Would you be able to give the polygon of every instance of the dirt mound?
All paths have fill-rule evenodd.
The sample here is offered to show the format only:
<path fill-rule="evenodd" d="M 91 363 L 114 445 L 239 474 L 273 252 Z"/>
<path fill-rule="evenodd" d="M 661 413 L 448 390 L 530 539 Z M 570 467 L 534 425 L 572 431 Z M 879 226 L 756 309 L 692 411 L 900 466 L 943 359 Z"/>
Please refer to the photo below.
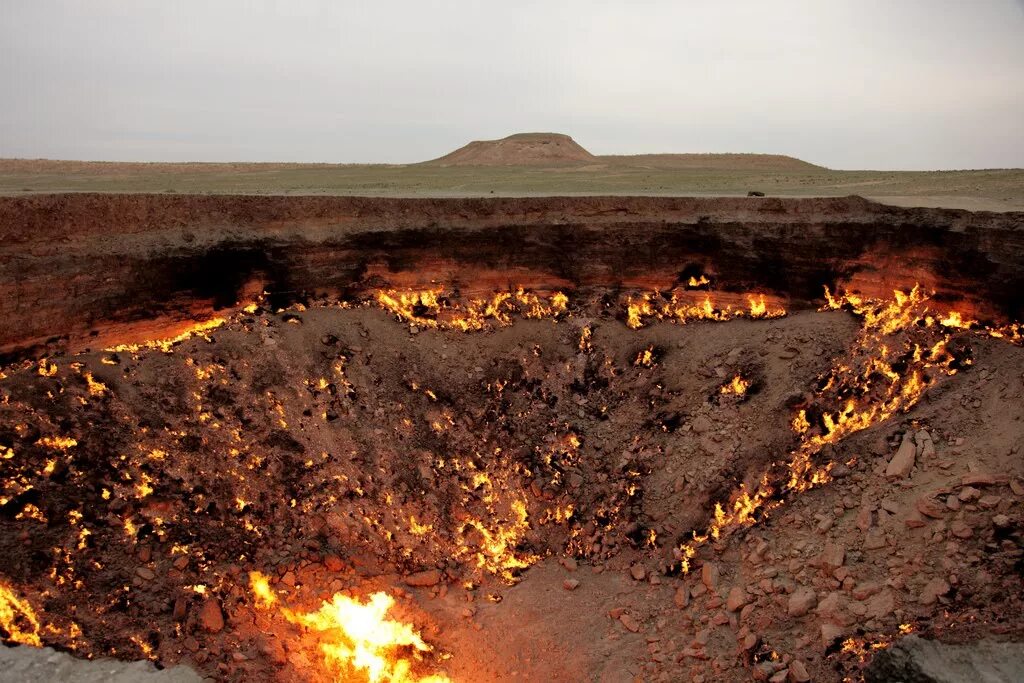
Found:
<path fill-rule="evenodd" d="M 444 156 L 426 163 L 448 166 L 517 166 L 573 164 L 594 162 L 596 158 L 568 135 L 553 133 L 519 133 L 497 140 L 475 141 Z"/>
<path fill-rule="evenodd" d="M 621 166 L 660 169 L 679 169 L 758 171 L 820 171 L 826 168 L 793 157 L 784 155 L 743 153 L 701 154 L 682 154 L 601 155 L 597 159 Z"/>

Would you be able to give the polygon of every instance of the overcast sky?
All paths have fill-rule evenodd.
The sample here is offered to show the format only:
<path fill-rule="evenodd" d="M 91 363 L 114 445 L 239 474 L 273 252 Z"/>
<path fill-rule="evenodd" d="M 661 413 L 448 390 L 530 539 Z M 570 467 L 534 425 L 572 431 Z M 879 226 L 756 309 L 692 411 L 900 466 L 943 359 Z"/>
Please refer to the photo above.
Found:
<path fill-rule="evenodd" d="M 659 152 L 760 152 L 789 154 L 835 168 L 899 169 L 1024 167 L 1024 0 L 514 0 L 0 0 L 0 156 L 103 160 L 405 162 L 437 157 L 472 139 L 491 139 L 522 131 L 565 132 L 596 154 Z"/>

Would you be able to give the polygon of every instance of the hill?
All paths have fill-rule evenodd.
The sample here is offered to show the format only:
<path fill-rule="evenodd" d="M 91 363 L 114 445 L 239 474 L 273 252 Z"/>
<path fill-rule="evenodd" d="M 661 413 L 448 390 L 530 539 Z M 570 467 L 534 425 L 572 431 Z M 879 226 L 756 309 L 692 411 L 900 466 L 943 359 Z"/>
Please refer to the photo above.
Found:
<path fill-rule="evenodd" d="M 446 155 L 425 163 L 443 166 L 521 166 L 544 165 L 575 165 L 581 163 L 591 163 L 597 159 L 568 135 L 553 133 L 519 133 L 498 140 L 474 141 Z"/>

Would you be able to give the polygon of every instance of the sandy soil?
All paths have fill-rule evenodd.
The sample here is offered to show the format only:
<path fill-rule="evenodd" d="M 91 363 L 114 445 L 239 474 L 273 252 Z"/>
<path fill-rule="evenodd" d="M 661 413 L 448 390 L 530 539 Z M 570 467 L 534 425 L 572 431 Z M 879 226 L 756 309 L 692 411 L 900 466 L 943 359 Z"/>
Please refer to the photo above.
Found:
<path fill-rule="evenodd" d="M 856 676 L 873 652 L 908 631 L 946 640 L 1024 638 L 1021 599 L 1024 349 L 1004 340 L 913 325 L 868 340 L 862 319 L 845 311 L 797 313 L 781 319 L 679 324 L 644 319 L 640 330 L 630 330 L 618 300 L 572 301 L 568 313 L 467 333 L 402 322 L 376 306 L 340 307 L 329 301 L 281 312 L 258 309 L 170 351 L 94 352 L 6 369 L 0 384 L 0 577 L 36 610 L 42 642 L 86 654 L 185 662 L 220 680 L 327 680 L 315 638 L 254 598 L 249 571 L 267 575 L 281 605 L 310 610 L 339 591 L 359 596 L 383 590 L 397 599 L 395 614 L 418 628 L 435 650 L 415 665 L 420 673 L 443 671 L 457 681 L 541 680 L 648 681 L 843 680 Z M 929 385 L 921 396 L 894 402 L 894 414 L 816 449 L 797 486 L 788 488 L 793 456 L 824 431 L 824 417 L 851 400 L 859 407 L 877 406 L 889 386 L 905 392 L 913 378 Z M 682 551 L 715 525 L 715 503 L 729 510 L 764 481 L 774 490 L 749 520 L 721 526 L 721 539 L 696 543 L 683 571 Z M 942 341 L 942 363 L 924 363 L 909 349 Z M 852 384 L 846 368 L 869 368 L 867 385 Z M 794 431 L 800 409 L 810 418 L 810 432 Z M 886 379 L 871 358 L 883 360 L 898 379 Z M 743 392 L 727 393 L 736 376 L 750 383 Z"/>

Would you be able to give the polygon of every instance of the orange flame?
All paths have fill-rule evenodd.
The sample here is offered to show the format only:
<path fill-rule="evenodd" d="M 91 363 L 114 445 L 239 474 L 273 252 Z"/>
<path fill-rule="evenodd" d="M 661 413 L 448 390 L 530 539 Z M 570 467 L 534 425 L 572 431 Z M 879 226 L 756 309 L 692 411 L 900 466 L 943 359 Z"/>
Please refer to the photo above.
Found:
<path fill-rule="evenodd" d="M 374 592 L 365 603 L 337 592 L 329 601 L 324 601 L 316 612 L 303 612 L 279 605 L 278 611 L 289 622 L 304 627 L 317 636 L 326 666 L 341 680 L 354 680 L 350 677 L 354 674 L 363 676 L 368 683 L 450 683 L 450 678 L 439 674 L 420 676 L 413 672 L 414 663 L 432 649 L 411 625 L 389 619 L 387 615 L 394 605 L 394 599 L 385 592 Z M 278 603 L 278 598 L 270 587 L 267 577 L 253 571 L 250 575 L 250 587 L 260 608 L 271 609 Z M 403 652 L 412 652 L 407 657 Z"/>

